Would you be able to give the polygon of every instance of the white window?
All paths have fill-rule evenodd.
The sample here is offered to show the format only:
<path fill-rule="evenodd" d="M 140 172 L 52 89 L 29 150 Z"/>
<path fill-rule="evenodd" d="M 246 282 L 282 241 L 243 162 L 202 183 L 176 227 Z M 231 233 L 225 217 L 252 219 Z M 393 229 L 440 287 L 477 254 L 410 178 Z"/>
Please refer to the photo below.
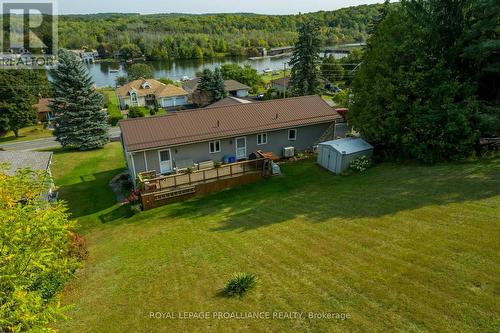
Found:
<path fill-rule="evenodd" d="M 267 133 L 262 133 L 257 135 L 257 145 L 262 145 L 267 144 Z"/>
<path fill-rule="evenodd" d="M 209 142 L 209 152 L 212 153 L 217 153 L 221 151 L 221 144 L 220 140 L 215 141 Z"/>
<path fill-rule="evenodd" d="M 297 136 L 297 129 L 289 129 L 288 132 L 288 140 L 296 140 Z"/>
<path fill-rule="evenodd" d="M 137 105 L 138 103 L 137 94 L 134 92 L 133 92 L 129 95 L 131 96 L 131 100 L 133 105 Z"/>

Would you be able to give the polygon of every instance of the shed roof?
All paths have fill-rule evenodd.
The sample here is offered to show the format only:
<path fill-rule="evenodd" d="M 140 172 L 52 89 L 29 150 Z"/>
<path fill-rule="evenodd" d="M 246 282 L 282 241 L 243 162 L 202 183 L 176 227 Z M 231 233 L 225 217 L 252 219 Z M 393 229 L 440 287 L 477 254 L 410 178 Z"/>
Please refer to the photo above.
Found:
<path fill-rule="evenodd" d="M 343 138 L 341 139 L 333 140 L 320 143 L 320 145 L 324 145 L 329 146 L 333 148 L 337 151 L 344 154 L 350 154 L 369 150 L 374 148 L 368 143 L 364 140 L 360 138 Z"/>
<path fill-rule="evenodd" d="M 162 116 L 129 119 L 120 121 L 124 144 L 129 152 L 191 143 L 268 131 L 316 124 L 333 122 L 343 118 L 337 113 L 319 96 L 305 96 L 252 103 L 247 103 L 175 112 Z"/>
<path fill-rule="evenodd" d="M 6 163 L 9 165 L 6 171 L 6 175 L 14 175 L 18 169 L 29 168 L 35 171 L 48 171 L 51 161 L 52 156 L 52 152 L 42 152 L 20 151 L 0 151 L 0 163 Z"/>

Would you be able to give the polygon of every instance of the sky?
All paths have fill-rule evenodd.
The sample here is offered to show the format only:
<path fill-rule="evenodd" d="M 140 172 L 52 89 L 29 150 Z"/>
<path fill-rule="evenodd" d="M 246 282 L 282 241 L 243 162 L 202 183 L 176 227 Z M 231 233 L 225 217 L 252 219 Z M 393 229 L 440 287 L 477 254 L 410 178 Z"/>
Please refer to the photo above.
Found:
<path fill-rule="evenodd" d="M 384 0 L 174 0 L 82 0 L 57 0 L 59 9 L 59 14 L 80 14 L 103 13 L 140 13 L 144 14 L 159 13 L 191 13 L 195 14 L 210 13 L 223 13 L 246 12 L 265 14 L 293 14 L 318 11 L 321 10 L 331 10 L 363 4 L 381 3 Z"/>

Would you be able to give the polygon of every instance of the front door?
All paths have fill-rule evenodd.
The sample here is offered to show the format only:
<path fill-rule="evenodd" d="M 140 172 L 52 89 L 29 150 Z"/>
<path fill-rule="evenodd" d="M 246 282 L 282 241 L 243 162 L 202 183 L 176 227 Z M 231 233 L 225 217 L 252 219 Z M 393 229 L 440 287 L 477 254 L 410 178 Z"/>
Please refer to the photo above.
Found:
<path fill-rule="evenodd" d="M 165 150 L 159 151 L 160 168 L 160 172 L 161 174 L 170 173 L 172 170 L 172 162 L 170 149 Z"/>
<path fill-rule="evenodd" d="M 242 159 L 246 159 L 247 157 L 246 141 L 246 137 L 239 137 L 241 138 L 236 138 L 236 159 L 238 160 Z"/>

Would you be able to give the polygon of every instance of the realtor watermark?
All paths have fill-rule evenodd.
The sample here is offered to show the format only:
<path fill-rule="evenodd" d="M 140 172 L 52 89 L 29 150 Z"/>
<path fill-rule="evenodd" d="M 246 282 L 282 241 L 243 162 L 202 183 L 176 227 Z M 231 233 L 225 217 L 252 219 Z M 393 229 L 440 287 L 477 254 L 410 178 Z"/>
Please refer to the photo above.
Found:
<path fill-rule="evenodd" d="M 0 69 L 35 68 L 43 68 L 54 65 L 56 59 L 58 48 L 57 4 L 55 0 L 33 0 L 29 1 L 15 0 L 0 0 Z"/>
<path fill-rule="evenodd" d="M 323 320 L 342 321 L 351 319 L 351 315 L 349 313 L 324 311 L 316 312 L 308 311 L 300 312 L 265 311 L 257 312 L 225 312 L 221 311 L 209 312 L 159 312 L 148 312 L 149 319 L 164 320 L 299 320 L 303 319 L 314 320 Z"/>

